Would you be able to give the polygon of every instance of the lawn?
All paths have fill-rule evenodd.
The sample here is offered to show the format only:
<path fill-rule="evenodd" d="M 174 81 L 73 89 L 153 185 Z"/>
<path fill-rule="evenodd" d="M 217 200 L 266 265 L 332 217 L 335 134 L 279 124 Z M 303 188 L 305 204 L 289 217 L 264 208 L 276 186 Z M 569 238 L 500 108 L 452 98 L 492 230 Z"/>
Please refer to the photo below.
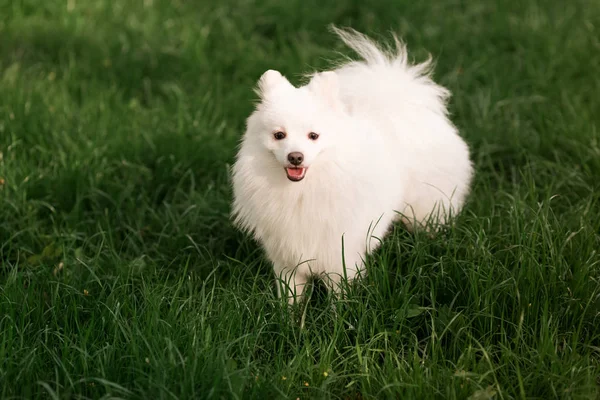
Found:
<path fill-rule="evenodd" d="M 236 0 L 207 1 L 159 0 L 0 0 L 0 398 L 39 398 L 284 398 L 597 399 L 600 393 L 600 2 L 587 0 L 408 1 Z M 354 27 L 386 42 L 394 30 L 407 42 L 412 59 L 422 62 L 431 52 L 436 62 L 434 77 L 454 93 L 450 103 L 452 118 L 471 147 L 477 174 L 468 204 L 454 225 L 434 237 L 397 228 L 368 261 L 367 275 L 347 288 L 347 297 L 337 302 L 316 284 L 304 309 L 290 311 L 275 295 L 271 266 L 255 242 L 232 226 L 229 216 L 231 196 L 229 169 L 254 100 L 253 85 L 265 69 L 276 68 L 298 84 L 304 72 L 328 67 L 348 53 L 327 30 L 329 23 Z M 306 329 L 298 327 L 297 313 L 306 313 Z"/>

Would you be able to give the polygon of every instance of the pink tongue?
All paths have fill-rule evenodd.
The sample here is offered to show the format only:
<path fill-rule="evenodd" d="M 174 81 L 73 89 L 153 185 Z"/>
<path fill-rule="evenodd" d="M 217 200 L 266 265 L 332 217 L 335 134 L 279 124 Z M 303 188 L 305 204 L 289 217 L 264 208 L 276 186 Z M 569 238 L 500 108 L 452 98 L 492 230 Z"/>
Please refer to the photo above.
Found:
<path fill-rule="evenodd" d="M 302 176 L 304 172 L 304 168 L 287 168 L 287 172 L 289 176 L 298 177 Z"/>

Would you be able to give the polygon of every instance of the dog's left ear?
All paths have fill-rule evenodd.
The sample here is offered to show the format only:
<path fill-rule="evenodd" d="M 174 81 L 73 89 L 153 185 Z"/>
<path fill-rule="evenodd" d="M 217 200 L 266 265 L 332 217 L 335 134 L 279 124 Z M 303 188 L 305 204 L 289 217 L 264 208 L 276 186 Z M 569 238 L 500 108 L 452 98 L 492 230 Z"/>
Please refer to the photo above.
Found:
<path fill-rule="evenodd" d="M 309 83 L 309 88 L 313 93 L 321 98 L 326 104 L 330 105 L 333 109 L 341 111 L 343 107 L 339 97 L 339 83 L 337 74 L 332 71 L 328 71 L 315 74 Z"/>

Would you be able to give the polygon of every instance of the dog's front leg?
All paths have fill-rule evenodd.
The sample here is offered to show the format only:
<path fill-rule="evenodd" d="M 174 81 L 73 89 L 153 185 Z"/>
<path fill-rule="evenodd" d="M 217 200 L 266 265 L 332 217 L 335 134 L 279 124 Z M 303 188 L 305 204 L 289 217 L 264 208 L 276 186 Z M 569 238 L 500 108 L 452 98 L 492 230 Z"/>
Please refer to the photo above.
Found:
<path fill-rule="evenodd" d="M 275 268 L 276 276 L 276 286 L 278 298 L 285 296 L 289 304 L 299 303 L 303 300 L 305 288 L 308 281 L 308 277 L 306 274 L 298 272 L 297 269 L 292 270 Z M 277 271 L 281 271 L 278 274 Z"/>

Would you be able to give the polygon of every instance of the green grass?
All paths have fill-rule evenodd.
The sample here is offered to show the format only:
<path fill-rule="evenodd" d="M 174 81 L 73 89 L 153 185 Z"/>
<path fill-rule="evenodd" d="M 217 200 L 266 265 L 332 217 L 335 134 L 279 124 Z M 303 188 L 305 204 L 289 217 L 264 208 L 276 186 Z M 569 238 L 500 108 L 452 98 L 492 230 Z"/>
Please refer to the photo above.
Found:
<path fill-rule="evenodd" d="M 600 3 L 587 0 L 467 1 L 324 1 L 309 0 L 219 1 L 0 0 L 0 397 L 5 398 L 391 398 L 488 399 L 557 398 L 598 399 L 600 395 Z M 254 100 L 253 85 L 263 71 L 275 67 L 296 81 L 304 71 L 326 67 L 346 52 L 326 28 L 329 23 L 354 27 L 384 41 L 392 29 L 407 41 L 415 61 L 435 55 L 435 79 L 452 89 L 451 116 L 470 145 L 477 172 L 470 201 L 454 227 L 433 238 L 397 229 L 369 261 L 368 273 L 331 312 L 332 299 L 315 289 L 306 310 L 306 328 L 301 331 L 295 318 L 275 296 L 271 268 L 257 244 L 233 228 L 229 220 L 231 194 L 228 171 Z"/>

